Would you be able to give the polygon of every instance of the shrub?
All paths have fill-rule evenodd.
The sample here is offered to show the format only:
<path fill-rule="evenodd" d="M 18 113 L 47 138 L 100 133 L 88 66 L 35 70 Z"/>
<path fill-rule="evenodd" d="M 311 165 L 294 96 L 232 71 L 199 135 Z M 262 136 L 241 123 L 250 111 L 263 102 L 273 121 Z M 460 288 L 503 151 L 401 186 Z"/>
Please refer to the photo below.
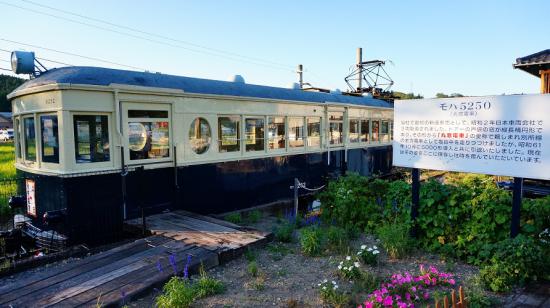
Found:
<path fill-rule="evenodd" d="M 243 220 L 242 219 L 241 213 L 231 213 L 226 216 L 225 215 L 225 220 L 235 224 L 241 224 Z"/>
<path fill-rule="evenodd" d="M 521 285 L 532 280 L 537 280 L 538 274 L 544 274 L 544 264 L 545 256 L 540 246 L 539 247 L 532 238 L 530 238 L 520 235 L 513 239 L 507 239 L 498 243 L 494 247 L 495 251 L 489 265 L 484 266 L 480 272 L 481 279 L 486 287 L 496 292 L 504 292 L 508 291 L 515 285 L 519 284 Z"/>
<path fill-rule="evenodd" d="M 350 298 L 340 290 L 338 284 L 334 281 L 329 282 L 326 278 L 324 281 L 318 284 L 320 291 L 321 298 L 323 302 L 331 306 L 336 307 L 345 307 L 349 304 Z"/>
<path fill-rule="evenodd" d="M 338 274 L 342 277 L 348 279 L 356 279 L 360 277 L 361 275 L 360 266 L 359 261 L 358 263 L 356 259 L 352 259 L 351 256 L 347 256 L 344 260 L 339 263 L 338 268 Z"/>
<path fill-rule="evenodd" d="M 309 226 L 311 227 L 306 227 L 300 230 L 300 241 L 301 249 L 302 253 L 309 256 L 313 256 L 320 255 L 322 251 L 324 246 L 324 242 L 323 233 L 320 227 L 314 226 Z"/>
<path fill-rule="evenodd" d="M 272 258 L 277 261 L 278 260 L 280 260 L 286 255 L 290 252 L 290 249 L 280 243 L 271 243 L 273 244 L 268 244 L 267 249 L 271 254 Z"/>
<path fill-rule="evenodd" d="M 288 243 L 293 241 L 293 236 L 296 225 L 292 222 L 287 221 L 283 221 L 282 223 L 275 227 L 274 232 L 274 236 L 277 241 L 282 242 Z"/>
<path fill-rule="evenodd" d="M 195 298 L 202 298 L 213 295 L 222 293 L 225 291 L 225 287 L 223 283 L 218 280 L 208 276 L 201 266 L 200 272 L 200 276 L 198 280 L 193 284 L 193 288 L 195 296 Z"/>
<path fill-rule="evenodd" d="M 490 296 L 485 293 L 484 289 L 484 285 L 479 275 L 475 275 L 466 281 L 464 291 L 468 300 L 468 306 L 475 308 L 484 308 L 495 307 L 499 306 L 499 302 L 495 298 Z"/>
<path fill-rule="evenodd" d="M 334 226 L 330 226 L 326 231 L 328 248 L 335 252 L 341 253 L 345 253 L 348 248 L 349 239 L 347 231 L 339 227 Z"/>
<path fill-rule="evenodd" d="M 156 304 L 159 308 L 188 307 L 191 305 L 195 298 L 195 293 L 193 288 L 191 284 L 188 280 L 174 276 L 164 285 L 163 289 L 163 293 L 156 298 Z"/>
<path fill-rule="evenodd" d="M 365 292 L 370 293 L 377 289 L 381 281 L 379 277 L 374 274 L 367 271 L 362 271 L 359 276 L 355 279 L 353 287 L 357 292 Z"/>
<path fill-rule="evenodd" d="M 394 259 L 398 259 L 403 257 L 411 250 L 412 246 L 412 242 L 409 236 L 409 226 L 402 224 L 397 224 L 386 224 L 380 227 L 377 231 L 378 236 L 382 243 L 382 245 L 390 257 Z"/>
<path fill-rule="evenodd" d="M 262 218 L 262 214 L 260 211 L 256 209 L 248 213 L 247 217 L 247 221 L 250 223 L 256 223 Z"/>
<path fill-rule="evenodd" d="M 258 266 L 256 262 L 257 261 L 252 261 L 248 263 L 247 270 L 249 274 L 253 277 L 257 277 L 258 275 L 259 269 L 258 271 Z"/>
<path fill-rule="evenodd" d="M 374 266 L 378 264 L 379 251 L 377 246 L 375 245 L 371 247 L 367 247 L 367 245 L 362 245 L 357 253 L 357 255 L 362 262 L 369 265 Z"/>

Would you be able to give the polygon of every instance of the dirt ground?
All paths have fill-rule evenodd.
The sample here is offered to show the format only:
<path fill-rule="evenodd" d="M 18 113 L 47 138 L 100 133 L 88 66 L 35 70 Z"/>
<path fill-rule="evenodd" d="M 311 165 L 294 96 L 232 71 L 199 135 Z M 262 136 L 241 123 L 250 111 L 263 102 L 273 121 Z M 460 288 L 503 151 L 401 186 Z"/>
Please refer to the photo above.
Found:
<path fill-rule="evenodd" d="M 253 251 L 258 268 L 258 273 L 255 278 L 249 273 L 248 268 L 249 261 L 243 256 L 208 271 L 209 275 L 222 281 L 226 287 L 226 291 L 222 294 L 202 299 L 194 303 L 194 307 L 324 307 L 320 294 L 318 284 L 325 279 L 336 281 L 342 290 L 346 290 L 354 295 L 353 302 L 358 303 L 365 299 L 366 293 L 352 292 L 353 284 L 337 276 L 337 266 L 347 255 L 355 254 L 361 245 L 365 244 L 370 246 L 379 244 L 374 238 L 363 235 L 349 244 L 354 248 L 351 252 L 342 255 L 332 254 L 326 254 L 321 257 L 308 257 L 301 254 L 299 242 L 287 243 L 272 243 L 262 248 Z M 478 272 L 477 268 L 465 264 L 452 262 L 448 263 L 442 260 L 437 256 L 419 252 L 415 252 L 405 259 L 391 260 L 382 252 L 379 267 L 369 267 L 362 265 L 363 269 L 382 277 L 387 277 L 396 272 L 418 272 L 420 264 L 436 266 L 440 270 L 453 273 L 458 284 L 466 280 Z M 156 291 L 128 304 L 132 307 L 154 307 L 154 298 L 160 291 Z M 277 223 L 277 217 L 269 216 L 250 226 L 261 230 L 272 231 Z"/>

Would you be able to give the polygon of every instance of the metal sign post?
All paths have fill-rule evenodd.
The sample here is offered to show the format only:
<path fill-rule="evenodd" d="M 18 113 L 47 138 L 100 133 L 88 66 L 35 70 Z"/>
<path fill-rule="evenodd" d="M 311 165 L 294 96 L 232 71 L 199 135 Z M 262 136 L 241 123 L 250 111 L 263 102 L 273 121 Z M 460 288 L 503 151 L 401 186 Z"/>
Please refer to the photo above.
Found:
<path fill-rule="evenodd" d="M 513 195 L 512 212 L 510 237 L 515 238 L 519 234 L 520 228 L 520 215 L 522 202 L 523 190 L 523 178 L 516 177 L 514 178 Z"/>
<path fill-rule="evenodd" d="M 411 216 L 411 220 L 413 224 L 411 231 L 411 237 L 417 237 L 418 226 L 417 225 L 417 220 L 420 203 L 420 170 L 417 168 L 413 168 L 411 173 L 412 179 L 412 195 Z"/>

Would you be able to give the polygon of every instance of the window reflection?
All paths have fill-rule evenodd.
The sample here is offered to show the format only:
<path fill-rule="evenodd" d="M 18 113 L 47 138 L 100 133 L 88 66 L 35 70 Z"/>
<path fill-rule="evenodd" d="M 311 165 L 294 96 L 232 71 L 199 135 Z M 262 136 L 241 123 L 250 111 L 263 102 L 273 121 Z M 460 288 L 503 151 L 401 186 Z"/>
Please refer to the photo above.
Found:
<path fill-rule="evenodd" d="M 307 118 L 307 130 L 308 134 L 307 143 L 308 147 L 320 147 L 321 143 L 321 118 L 319 117 L 315 117 L 311 118 Z"/>
<path fill-rule="evenodd" d="M 349 122 L 349 140 L 352 144 L 353 143 L 359 142 L 360 128 L 360 121 L 357 119 L 350 119 Z"/>
<path fill-rule="evenodd" d="M 104 115 L 74 115 L 75 147 L 75 157 L 77 163 L 101 162 L 110 160 L 110 151 L 108 125 L 108 117 Z"/>
<path fill-rule="evenodd" d="M 288 135 L 289 141 L 289 146 L 292 147 L 303 147 L 304 145 L 304 118 L 300 117 L 289 117 L 289 125 L 288 123 L 289 131 Z"/>
<path fill-rule="evenodd" d="M 44 116 L 40 116 L 41 142 L 42 156 L 42 161 L 52 163 L 59 163 L 59 153 L 58 130 L 58 119 L 56 115 L 46 115 Z"/>
<path fill-rule="evenodd" d="M 209 148 L 211 141 L 211 133 L 210 126 L 207 120 L 203 118 L 197 118 L 191 122 L 189 133 L 189 140 L 191 148 L 194 152 L 198 154 L 202 154 L 206 152 Z"/>
<path fill-rule="evenodd" d="M 370 134 L 369 133 L 369 120 L 361 120 L 360 128 L 361 130 L 361 134 L 360 141 L 363 142 L 368 142 Z"/>
<path fill-rule="evenodd" d="M 129 132 L 128 134 L 129 138 L 130 160 L 155 159 L 169 157 L 169 123 L 166 121 L 160 121 L 158 122 L 129 122 Z"/>
<path fill-rule="evenodd" d="M 219 152 L 233 152 L 240 151 L 240 116 L 227 116 L 225 117 L 219 117 L 218 120 Z"/>
<path fill-rule="evenodd" d="M 264 151 L 264 118 L 247 118 L 245 121 L 245 143 L 246 151 Z"/>
<path fill-rule="evenodd" d="M 376 141 L 375 142 L 379 141 L 379 130 L 380 122 L 377 120 L 373 120 L 372 123 L 372 141 Z"/>
<path fill-rule="evenodd" d="M 285 117 L 269 117 L 268 122 L 268 145 L 269 149 L 283 149 L 286 147 L 285 142 Z"/>
<path fill-rule="evenodd" d="M 30 161 L 36 161 L 36 148 L 35 127 L 35 123 L 34 118 L 23 118 L 24 129 L 25 147 L 25 160 Z"/>

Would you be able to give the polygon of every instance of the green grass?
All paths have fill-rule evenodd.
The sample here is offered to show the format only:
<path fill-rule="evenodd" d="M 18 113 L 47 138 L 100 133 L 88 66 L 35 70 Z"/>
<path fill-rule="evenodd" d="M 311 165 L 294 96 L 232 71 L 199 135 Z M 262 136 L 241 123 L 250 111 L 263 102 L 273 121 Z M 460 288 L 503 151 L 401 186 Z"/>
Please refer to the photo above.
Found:
<path fill-rule="evenodd" d="M 15 161 L 15 155 L 14 146 L 13 142 L 9 142 L 5 143 L 0 143 L 0 219 L 6 217 L 4 216 L 9 216 L 10 212 L 8 205 L 8 199 L 11 195 L 15 195 L 17 191 L 17 187 L 15 181 L 11 182 L 2 182 L 3 179 L 11 179 L 15 178 L 16 174 L 16 170 L 14 165 Z"/>

